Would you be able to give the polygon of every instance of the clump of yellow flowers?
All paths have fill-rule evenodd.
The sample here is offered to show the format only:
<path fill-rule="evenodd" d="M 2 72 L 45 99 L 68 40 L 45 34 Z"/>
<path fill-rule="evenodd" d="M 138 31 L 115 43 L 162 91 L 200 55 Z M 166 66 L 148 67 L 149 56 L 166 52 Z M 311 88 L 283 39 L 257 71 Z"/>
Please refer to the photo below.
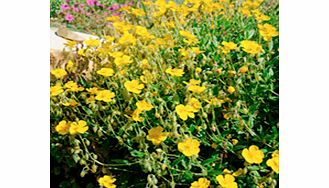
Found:
<path fill-rule="evenodd" d="M 62 120 L 55 128 L 58 133 L 62 135 L 68 134 L 68 133 L 72 135 L 78 134 L 82 134 L 86 132 L 87 131 L 89 127 L 88 127 L 86 122 L 82 120 L 76 121 L 78 122 L 68 122 L 64 120 Z"/>
<path fill-rule="evenodd" d="M 79 42 L 67 42 L 68 53 L 60 63 L 54 65 L 50 73 L 51 152 L 59 166 L 72 167 L 59 172 L 71 175 L 80 174 L 80 177 L 72 177 L 67 186 L 72 187 L 87 180 L 84 174 L 88 174 L 88 183 L 95 187 L 109 188 L 138 186 L 143 187 L 177 187 L 206 188 L 218 186 L 223 188 L 254 187 L 261 185 L 267 187 L 276 187 L 279 172 L 278 111 L 278 21 L 274 7 L 268 8 L 264 0 L 244 0 L 240 2 L 227 0 L 184 0 L 181 4 L 171 0 L 145 0 L 121 5 L 114 4 L 108 18 L 104 20 L 98 39 L 89 39 Z M 79 173 L 71 172 L 81 168 Z"/>

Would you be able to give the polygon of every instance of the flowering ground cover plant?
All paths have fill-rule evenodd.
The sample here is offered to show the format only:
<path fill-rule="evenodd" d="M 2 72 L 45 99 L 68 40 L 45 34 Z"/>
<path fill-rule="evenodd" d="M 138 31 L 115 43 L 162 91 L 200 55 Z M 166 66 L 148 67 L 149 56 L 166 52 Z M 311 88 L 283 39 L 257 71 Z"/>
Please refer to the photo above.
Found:
<path fill-rule="evenodd" d="M 133 5 L 133 1 L 120 0 L 116 1 L 112 0 L 51 0 L 51 5 L 50 10 L 51 14 L 51 18 L 55 19 L 57 23 L 55 24 L 64 25 L 70 29 L 96 34 L 101 34 L 104 27 L 107 27 L 107 23 L 104 21 L 107 16 L 119 14 L 119 9 L 125 7 Z"/>
<path fill-rule="evenodd" d="M 233 1 L 225 0 L 187 0 L 179 4 L 172 1 L 159 0 L 155 1 L 141 1 L 119 9 L 119 14 L 109 16 L 103 22 L 110 25 L 102 30 L 103 35 L 100 40 L 90 39 L 78 44 L 72 41 L 66 44 L 72 50 L 63 64 L 55 66 L 51 71 L 50 95 L 51 133 L 51 180 L 54 187 L 180 187 L 204 188 L 209 187 L 231 188 L 246 187 L 257 188 L 278 186 L 279 169 L 278 76 L 279 51 L 278 44 L 278 3 L 274 1 L 250 0 Z"/>

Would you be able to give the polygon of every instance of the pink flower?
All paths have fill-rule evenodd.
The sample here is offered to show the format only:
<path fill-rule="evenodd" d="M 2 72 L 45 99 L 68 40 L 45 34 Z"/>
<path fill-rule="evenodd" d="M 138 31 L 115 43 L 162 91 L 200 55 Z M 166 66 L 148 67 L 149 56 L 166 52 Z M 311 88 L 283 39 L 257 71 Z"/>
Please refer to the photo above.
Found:
<path fill-rule="evenodd" d="M 70 14 L 66 14 L 65 16 L 65 20 L 69 21 L 67 22 L 72 22 L 74 20 L 74 16 Z"/>
<path fill-rule="evenodd" d="M 95 6 L 98 2 L 98 0 L 86 0 L 86 3 L 90 6 Z"/>
<path fill-rule="evenodd" d="M 75 12 L 79 12 L 79 8 L 73 7 L 73 11 Z"/>
<path fill-rule="evenodd" d="M 112 13 L 112 16 L 120 16 L 120 13 Z"/>
<path fill-rule="evenodd" d="M 64 11 L 65 11 L 71 8 L 70 7 L 68 4 L 62 4 L 61 6 L 61 10 Z"/>
<path fill-rule="evenodd" d="M 113 11 L 118 10 L 120 7 L 120 5 L 116 4 L 114 4 L 108 8 L 108 10 Z"/>

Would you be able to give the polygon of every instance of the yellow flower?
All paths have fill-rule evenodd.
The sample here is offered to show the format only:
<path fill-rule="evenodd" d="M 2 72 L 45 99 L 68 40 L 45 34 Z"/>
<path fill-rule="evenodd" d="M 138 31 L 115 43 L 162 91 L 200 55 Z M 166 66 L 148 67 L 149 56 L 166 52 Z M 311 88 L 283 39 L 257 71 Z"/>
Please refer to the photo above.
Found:
<path fill-rule="evenodd" d="M 148 81 L 147 77 L 142 75 L 141 77 L 140 75 L 140 80 L 144 83 L 148 83 Z"/>
<path fill-rule="evenodd" d="M 245 171 L 241 168 L 239 168 L 239 169 L 232 174 L 232 175 L 236 177 L 242 175 L 244 172 Z"/>
<path fill-rule="evenodd" d="M 64 92 L 64 91 L 61 85 L 60 84 L 56 84 L 55 86 L 50 87 L 50 95 L 51 97 L 56 96 L 63 92 Z"/>
<path fill-rule="evenodd" d="M 191 185 L 190 188 L 208 188 L 210 185 L 210 181 L 208 179 L 204 178 L 199 178 L 198 181 L 194 181 Z"/>
<path fill-rule="evenodd" d="M 136 26 L 135 29 L 136 29 L 135 31 L 138 36 L 142 39 L 147 41 L 152 39 L 155 38 L 154 36 L 150 34 L 146 28 L 141 26 Z"/>
<path fill-rule="evenodd" d="M 241 46 L 243 47 L 243 51 L 244 51 L 251 54 L 257 54 L 263 51 L 262 46 L 253 41 L 247 40 L 243 40 L 245 41 L 241 41 Z"/>
<path fill-rule="evenodd" d="M 224 115 L 223 113 L 223 117 L 227 120 L 231 118 L 233 116 L 230 114 L 225 113 Z"/>
<path fill-rule="evenodd" d="M 191 50 L 193 52 L 197 55 L 201 54 L 201 53 L 205 51 L 201 51 L 199 47 L 192 47 Z"/>
<path fill-rule="evenodd" d="M 133 35 L 128 32 L 124 32 L 124 33 L 118 41 L 119 44 L 122 45 L 135 45 L 136 43 L 136 39 Z"/>
<path fill-rule="evenodd" d="M 183 59 L 187 59 L 189 56 L 190 52 L 187 50 L 183 48 L 181 49 L 179 49 L 179 53 L 182 57 L 183 55 Z"/>
<path fill-rule="evenodd" d="M 251 13 L 249 9 L 245 7 L 242 8 L 241 9 L 240 7 L 239 12 L 246 16 L 251 16 Z"/>
<path fill-rule="evenodd" d="M 107 21 L 116 22 L 120 21 L 120 16 L 111 16 L 106 18 Z"/>
<path fill-rule="evenodd" d="M 98 91 L 96 96 L 95 98 L 96 100 L 100 100 L 106 102 L 111 102 L 112 100 L 115 96 L 115 94 L 109 90 L 101 90 L 103 91 Z"/>
<path fill-rule="evenodd" d="M 147 59 L 143 59 L 140 64 L 141 68 L 148 68 L 149 66 L 148 60 Z"/>
<path fill-rule="evenodd" d="M 113 23 L 114 28 L 119 32 L 121 33 L 125 33 L 132 29 L 132 25 L 129 24 L 124 22 L 116 21 L 117 22 Z M 120 17 L 119 15 L 118 17 Z"/>
<path fill-rule="evenodd" d="M 86 122 L 82 120 L 81 120 L 77 122 L 72 122 L 69 129 L 70 134 L 72 135 L 80 133 L 81 134 L 85 133 L 87 131 L 89 127 L 88 127 Z"/>
<path fill-rule="evenodd" d="M 253 10 L 252 13 L 254 14 L 255 18 L 258 22 L 266 21 L 270 20 L 270 17 L 264 14 L 257 9 L 255 10 Z"/>
<path fill-rule="evenodd" d="M 221 46 L 222 51 L 224 51 L 222 52 L 226 54 L 228 53 L 232 50 L 238 49 L 237 48 L 237 44 L 236 44 L 232 42 L 228 42 L 224 41 L 221 43 L 223 46 L 222 48 Z"/>
<path fill-rule="evenodd" d="M 183 83 L 187 84 L 188 90 L 193 92 L 196 93 L 200 93 L 204 91 L 205 89 L 206 91 L 206 87 L 202 86 L 197 86 L 202 82 L 199 80 L 190 79 L 189 82 L 190 83 L 184 82 Z"/>
<path fill-rule="evenodd" d="M 187 31 L 181 30 L 180 29 L 179 33 L 181 36 L 185 38 L 184 41 L 185 42 L 189 44 L 193 44 L 198 42 L 198 40 L 194 35 Z"/>
<path fill-rule="evenodd" d="M 175 69 L 169 68 L 167 68 L 165 72 L 173 76 L 181 77 L 184 73 L 184 70 L 183 69 L 173 68 Z"/>
<path fill-rule="evenodd" d="M 269 41 L 273 38 L 272 37 L 278 36 L 279 34 L 274 26 L 273 26 L 269 24 L 265 24 L 263 25 L 259 24 L 258 27 L 260 31 L 259 30 L 261 37 L 262 35 L 265 41 Z"/>
<path fill-rule="evenodd" d="M 63 45 L 70 47 L 70 48 L 74 48 L 77 43 L 78 42 L 74 41 L 66 40 L 66 43 Z"/>
<path fill-rule="evenodd" d="M 198 67 L 199 68 L 196 68 L 195 72 L 198 73 L 202 72 L 202 69 Z"/>
<path fill-rule="evenodd" d="M 163 130 L 164 129 L 160 126 L 156 126 L 158 127 L 152 128 L 148 131 L 147 140 L 151 141 L 154 145 L 158 145 L 162 142 L 167 139 L 168 133 L 166 132 L 162 132 Z"/>
<path fill-rule="evenodd" d="M 225 101 L 217 98 L 213 98 L 209 101 L 207 101 L 210 105 L 219 106 L 221 106 L 222 103 L 225 103 Z"/>
<path fill-rule="evenodd" d="M 85 51 L 84 49 L 80 49 L 79 51 L 78 49 L 78 55 L 82 56 L 86 56 Z"/>
<path fill-rule="evenodd" d="M 105 36 L 106 42 L 110 42 L 109 43 L 114 41 L 115 38 L 110 36 Z"/>
<path fill-rule="evenodd" d="M 193 112 L 198 112 L 201 107 L 202 107 L 201 104 L 198 99 L 194 98 L 191 98 L 189 102 L 188 101 L 188 105 L 189 105 L 193 108 Z"/>
<path fill-rule="evenodd" d="M 202 86 L 192 85 L 193 86 L 189 86 L 188 89 L 188 90 L 193 92 L 196 93 L 201 93 L 206 90 L 206 87 Z"/>
<path fill-rule="evenodd" d="M 126 81 L 124 84 L 125 88 L 130 92 L 137 93 L 135 94 L 140 94 L 142 89 L 144 88 L 144 84 L 139 84 L 139 81 L 137 80 L 134 80 L 130 81 Z"/>
<path fill-rule="evenodd" d="M 151 6 L 153 3 L 153 1 L 143 1 L 143 4 L 146 6 Z"/>
<path fill-rule="evenodd" d="M 249 149 L 244 149 L 243 148 L 242 155 L 247 162 L 251 164 L 256 163 L 254 164 L 259 164 L 263 161 L 264 155 L 263 151 L 259 150 L 259 148 L 257 146 L 253 145 L 249 147 Z"/>
<path fill-rule="evenodd" d="M 195 117 L 194 112 L 195 109 L 192 106 L 188 105 L 185 106 L 181 104 L 175 107 L 176 112 L 181 119 L 185 121 L 185 119 L 186 121 L 188 117 L 193 118 Z"/>
<path fill-rule="evenodd" d="M 234 93 L 235 92 L 235 88 L 231 86 L 229 86 L 227 90 L 230 94 Z"/>
<path fill-rule="evenodd" d="M 232 144 L 235 145 L 239 142 L 237 139 L 232 139 Z"/>
<path fill-rule="evenodd" d="M 139 109 L 136 109 L 132 114 L 132 119 L 135 121 L 142 122 L 143 120 L 144 119 L 140 117 L 140 113 L 143 112 Z"/>
<path fill-rule="evenodd" d="M 73 99 L 68 100 L 70 101 L 65 102 L 61 102 L 62 105 L 67 106 L 73 106 L 73 107 L 79 104 Z"/>
<path fill-rule="evenodd" d="M 229 170 L 225 168 L 223 171 L 223 174 L 230 174 L 233 173 Z"/>
<path fill-rule="evenodd" d="M 70 126 L 69 123 L 68 123 L 64 120 L 62 120 L 55 128 L 58 133 L 62 135 L 64 135 L 68 133 L 69 131 Z"/>
<path fill-rule="evenodd" d="M 97 94 L 98 90 L 99 91 L 97 87 L 92 87 L 94 88 L 87 88 L 86 90 L 91 94 Z"/>
<path fill-rule="evenodd" d="M 248 70 L 248 66 L 244 65 L 246 66 L 243 66 L 238 70 L 242 73 L 246 73 Z"/>
<path fill-rule="evenodd" d="M 53 75 L 58 79 L 63 77 L 67 75 L 67 72 L 63 69 L 59 68 L 61 69 L 53 69 L 51 72 L 52 76 Z"/>
<path fill-rule="evenodd" d="M 155 41 L 155 44 L 159 46 L 162 46 L 166 44 L 166 41 L 165 40 L 161 38 L 157 38 Z"/>
<path fill-rule="evenodd" d="M 116 188 L 116 185 L 112 184 L 117 180 L 111 176 L 106 175 L 98 179 L 98 182 L 100 186 L 107 188 Z"/>
<path fill-rule="evenodd" d="M 68 71 L 72 71 L 74 66 L 74 65 L 73 61 L 69 60 L 66 66 L 66 68 Z"/>
<path fill-rule="evenodd" d="M 114 63 L 118 66 L 127 65 L 132 63 L 134 61 L 132 61 L 130 56 L 126 55 L 122 55 L 122 56 L 117 57 L 119 56 L 117 56 L 114 61 Z"/>
<path fill-rule="evenodd" d="M 272 154 L 272 157 L 279 157 L 279 150 L 275 150 Z"/>
<path fill-rule="evenodd" d="M 190 83 L 185 82 L 183 82 L 189 86 L 196 85 L 198 85 L 202 82 L 199 80 L 190 79 L 189 82 Z"/>
<path fill-rule="evenodd" d="M 65 87 L 68 91 L 77 92 L 82 91 L 85 89 L 82 87 L 80 87 L 77 85 L 78 84 L 72 81 L 68 81 L 64 86 L 64 89 Z"/>
<path fill-rule="evenodd" d="M 274 172 L 279 173 L 279 154 L 278 152 L 280 151 L 276 150 L 272 155 L 272 158 L 268 160 L 267 159 L 266 165 L 270 167 L 271 167 Z"/>
<path fill-rule="evenodd" d="M 154 108 L 152 104 L 149 103 L 144 100 L 136 102 L 136 105 L 139 110 L 144 111 L 148 111 Z"/>
<path fill-rule="evenodd" d="M 120 71 L 119 70 L 119 74 L 123 76 L 128 72 L 124 69 Z"/>
<path fill-rule="evenodd" d="M 168 27 L 170 29 L 177 27 L 176 26 L 175 22 L 173 21 L 169 21 L 167 22 L 163 22 L 162 25 Z"/>
<path fill-rule="evenodd" d="M 123 53 L 119 51 L 120 52 L 113 52 L 111 53 L 110 51 L 109 55 L 115 58 L 122 57 L 124 54 Z"/>
<path fill-rule="evenodd" d="M 105 77 L 113 76 L 114 72 L 115 71 L 111 68 L 102 68 L 96 72 L 98 73 L 96 74 L 99 74 Z"/>
<path fill-rule="evenodd" d="M 100 46 L 100 40 L 96 39 L 87 39 L 89 40 L 85 40 L 84 43 L 86 45 L 90 47 L 96 47 Z"/>
<path fill-rule="evenodd" d="M 183 141 L 184 142 L 179 142 L 178 145 L 178 150 L 184 154 L 185 156 L 190 157 L 196 155 L 200 152 L 200 147 L 199 149 L 200 144 L 198 140 L 190 138 L 188 138 Z"/>
<path fill-rule="evenodd" d="M 211 145 L 212 148 L 216 149 L 218 146 L 217 144 L 213 143 Z"/>
<path fill-rule="evenodd" d="M 94 96 L 90 96 L 90 97 L 86 99 L 86 103 L 88 104 L 95 103 L 95 97 Z"/>
<path fill-rule="evenodd" d="M 231 174 L 226 174 L 223 176 L 224 175 L 220 175 L 216 176 L 217 183 L 218 182 L 221 186 L 223 188 L 238 188 L 238 184 L 235 181 L 234 175 L 233 177 Z"/>
<path fill-rule="evenodd" d="M 131 13 L 136 16 L 144 16 L 145 14 L 144 10 L 143 9 L 139 9 L 131 8 Z"/>

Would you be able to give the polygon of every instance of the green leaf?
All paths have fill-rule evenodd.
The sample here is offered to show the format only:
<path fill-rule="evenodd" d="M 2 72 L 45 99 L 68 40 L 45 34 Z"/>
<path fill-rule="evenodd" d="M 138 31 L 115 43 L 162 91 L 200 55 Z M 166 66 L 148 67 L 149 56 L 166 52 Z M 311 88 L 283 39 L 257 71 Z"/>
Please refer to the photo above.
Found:
<path fill-rule="evenodd" d="M 119 164 L 127 164 L 130 162 L 127 160 L 118 159 L 115 159 L 111 160 L 111 162 Z"/>
<path fill-rule="evenodd" d="M 208 175 L 211 176 L 216 176 L 222 173 L 222 171 L 216 170 L 210 170 L 209 172 L 208 170 Z"/>
<path fill-rule="evenodd" d="M 207 159 L 202 162 L 202 165 L 208 165 L 214 162 L 218 159 L 218 154 L 213 155 L 211 158 L 209 158 Z"/>
<path fill-rule="evenodd" d="M 251 171 L 256 171 L 260 169 L 258 166 L 248 166 L 247 169 Z"/>
<path fill-rule="evenodd" d="M 136 150 L 133 150 L 131 153 L 132 156 L 140 158 L 144 157 L 146 155 L 144 153 Z"/>
<path fill-rule="evenodd" d="M 189 171 L 185 171 L 185 174 L 184 172 L 183 178 L 187 180 L 188 181 L 194 180 L 193 179 L 193 174 Z"/>
<path fill-rule="evenodd" d="M 88 115 L 92 115 L 93 113 L 93 111 L 85 106 L 82 106 L 82 108 Z"/>
<path fill-rule="evenodd" d="M 250 30 L 248 33 L 248 39 L 251 39 L 255 33 L 255 30 Z"/>
<path fill-rule="evenodd" d="M 184 156 L 182 156 L 180 157 L 174 161 L 173 160 L 172 166 L 175 166 L 181 162 L 184 158 Z"/>

